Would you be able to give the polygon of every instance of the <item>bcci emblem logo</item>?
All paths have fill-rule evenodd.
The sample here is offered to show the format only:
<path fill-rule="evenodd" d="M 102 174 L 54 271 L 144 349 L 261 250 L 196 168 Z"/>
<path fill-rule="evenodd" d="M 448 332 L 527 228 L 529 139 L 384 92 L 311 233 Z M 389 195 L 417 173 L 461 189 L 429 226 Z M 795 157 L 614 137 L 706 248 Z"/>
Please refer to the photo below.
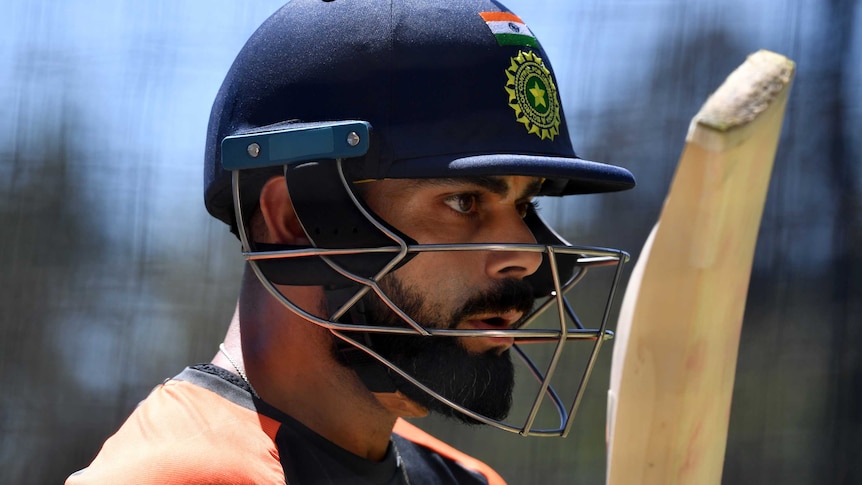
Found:
<path fill-rule="evenodd" d="M 541 58 L 532 53 L 520 51 L 517 57 L 512 58 L 510 67 L 506 69 L 507 83 L 505 89 L 509 96 L 508 104 L 514 110 L 517 122 L 522 123 L 530 133 L 536 134 L 541 139 L 552 139 L 559 134 L 560 118 L 560 106 L 557 91 L 552 79 L 550 71 L 546 68 Z"/>

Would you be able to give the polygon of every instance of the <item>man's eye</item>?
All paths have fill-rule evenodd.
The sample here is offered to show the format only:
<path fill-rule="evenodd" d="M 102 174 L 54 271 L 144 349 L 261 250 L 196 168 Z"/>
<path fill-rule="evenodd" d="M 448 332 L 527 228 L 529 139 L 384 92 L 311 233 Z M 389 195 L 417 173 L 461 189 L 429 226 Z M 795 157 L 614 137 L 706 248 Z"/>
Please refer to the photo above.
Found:
<path fill-rule="evenodd" d="M 464 214 L 468 214 L 475 211 L 477 203 L 477 196 L 474 194 L 458 194 L 447 197 L 444 201 L 444 203 L 457 212 Z"/>
<path fill-rule="evenodd" d="M 534 200 L 532 201 L 525 202 L 518 204 L 517 209 L 521 218 L 525 218 L 530 208 L 538 212 L 538 202 Z"/>

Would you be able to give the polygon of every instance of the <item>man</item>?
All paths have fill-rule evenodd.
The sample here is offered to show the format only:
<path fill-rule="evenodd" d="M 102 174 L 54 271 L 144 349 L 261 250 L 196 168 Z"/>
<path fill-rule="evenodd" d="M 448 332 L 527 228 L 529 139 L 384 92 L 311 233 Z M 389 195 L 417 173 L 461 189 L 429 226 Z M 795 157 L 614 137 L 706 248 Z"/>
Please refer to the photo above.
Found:
<path fill-rule="evenodd" d="M 157 388 L 105 445 L 91 466 L 73 475 L 67 483 L 503 483 L 490 467 L 440 442 L 399 418 L 421 417 L 432 411 L 473 424 L 482 423 L 525 434 L 566 434 L 570 409 L 547 386 L 555 364 L 543 371 L 532 369 L 541 385 L 525 422 L 509 423 L 515 383 L 512 354 L 523 355 L 516 342 L 552 341 L 554 363 L 567 339 L 579 336 L 602 342 L 605 330 L 568 330 L 563 293 L 592 266 L 616 264 L 618 277 L 623 252 L 568 247 L 536 214 L 533 199 L 540 195 L 564 195 L 624 190 L 635 184 L 627 170 L 575 158 L 550 66 L 535 37 L 519 18 L 493 1 L 295 0 L 278 11 L 257 30 L 237 57 L 215 101 L 210 122 L 205 169 L 205 200 L 209 213 L 228 224 L 239 237 L 248 261 L 236 313 L 213 363 L 193 366 Z M 533 425 L 544 396 L 550 396 L 560 413 L 560 425 L 550 430 Z M 549 308 L 560 309 L 559 323 L 538 330 L 535 315 Z"/>

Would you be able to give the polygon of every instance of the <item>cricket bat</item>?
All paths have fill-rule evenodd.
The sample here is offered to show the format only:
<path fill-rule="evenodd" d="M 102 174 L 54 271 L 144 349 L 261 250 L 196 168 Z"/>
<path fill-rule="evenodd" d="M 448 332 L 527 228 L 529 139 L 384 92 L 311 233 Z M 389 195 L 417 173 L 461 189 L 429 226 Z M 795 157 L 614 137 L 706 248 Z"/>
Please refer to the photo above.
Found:
<path fill-rule="evenodd" d="M 749 56 L 708 99 L 689 126 L 686 143 L 659 219 L 642 250 L 623 299 L 613 352 L 608 407 L 608 485 L 720 484 L 722 474 L 740 333 L 757 236 L 791 81 L 796 67 L 792 61 L 773 52 L 759 51 Z"/>

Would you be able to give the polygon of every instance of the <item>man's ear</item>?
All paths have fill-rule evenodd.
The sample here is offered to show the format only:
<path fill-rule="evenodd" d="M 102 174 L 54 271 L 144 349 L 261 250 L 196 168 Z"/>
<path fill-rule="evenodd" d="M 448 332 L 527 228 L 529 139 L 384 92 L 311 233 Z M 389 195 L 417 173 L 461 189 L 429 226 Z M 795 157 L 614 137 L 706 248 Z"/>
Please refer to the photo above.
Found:
<path fill-rule="evenodd" d="M 297 217 L 283 176 L 276 176 L 269 179 L 262 188 L 259 200 L 259 205 L 267 230 L 266 243 L 305 246 L 309 246 L 310 242 L 306 236 Z"/>

